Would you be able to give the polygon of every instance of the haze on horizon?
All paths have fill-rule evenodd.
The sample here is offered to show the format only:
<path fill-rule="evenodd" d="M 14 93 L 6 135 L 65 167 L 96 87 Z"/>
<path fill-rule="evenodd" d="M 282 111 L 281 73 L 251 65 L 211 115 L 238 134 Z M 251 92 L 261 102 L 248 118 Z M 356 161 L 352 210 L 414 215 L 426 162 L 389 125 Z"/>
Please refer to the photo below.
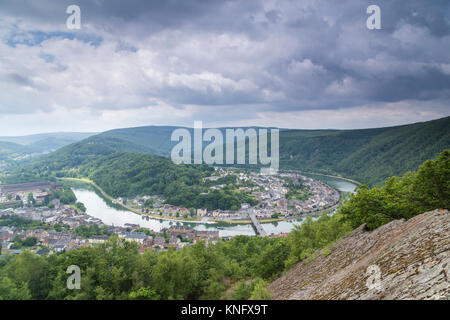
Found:
<path fill-rule="evenodd" d="M 430 120 L 450 116 L 450 1 L 352 0 L 253 1 L 239 0 L 130 1 L 110 0 L 19 1 L 3 0 L 0 6 L 0 137 L 52 132 L 99 132 L 118 128 L 154 125 L 192 126 L 195 120 L 202 120 L 204 127 L 255 126 L 307 129 L 346 129 L 384 127 Z M 372 4 L 380 5 L 382 17 L 382 30 L 366 29 L 367 7 Z M 69 30 L 66 26 L 66 9 L 71 3 L 81 7 L 81 30 Z"/>

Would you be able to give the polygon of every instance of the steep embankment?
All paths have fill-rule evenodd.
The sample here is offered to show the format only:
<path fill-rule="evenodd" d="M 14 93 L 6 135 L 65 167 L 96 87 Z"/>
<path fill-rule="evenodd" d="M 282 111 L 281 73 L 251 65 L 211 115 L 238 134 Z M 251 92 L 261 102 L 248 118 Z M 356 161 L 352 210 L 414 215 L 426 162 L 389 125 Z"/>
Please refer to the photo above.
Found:
<path fill-rule="evenodd" d="M 273 295 L 273 299 L 450 299 L 450 216 L 447 210 L 437 210 L 419 215 L 407 221 L 401 220 L 393 221 L 371 232 L 366 231 L 363 224 L 351 234 L 333 245 L 328 255 L 319 254 L 314 260 L 306 264 L 302 262 L 278 279 L 269 285 L 269 290 Z M 381 287 L 369 289 L 366 283 L 375 276 L 368 273 L 368 267 L 374 265 L 378 266 L 381 273 L 380 281 Z"/>

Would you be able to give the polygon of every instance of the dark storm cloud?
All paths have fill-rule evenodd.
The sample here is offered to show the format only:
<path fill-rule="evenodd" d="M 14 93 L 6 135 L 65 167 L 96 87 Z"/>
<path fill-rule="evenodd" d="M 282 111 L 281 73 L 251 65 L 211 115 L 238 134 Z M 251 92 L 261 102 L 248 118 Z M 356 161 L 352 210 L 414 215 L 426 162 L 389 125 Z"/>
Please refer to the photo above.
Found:
<path fill-rule="evenodd" d="M 430 100 L 449 101 L 450 81 L 450 2 L 446 0 L 421 1 L 381 0 L 362 1 L 358 0 L 253 1 L 243 0 L 225 1 L 221 0 L 145 1 L 140 0 L 48 1 L 23 0 L 19 1 L 1 1 L 0 19 L 13 19 L 11 30 L 3 39 L 11 46 L 23 44 L 38 46 L 45 41 L 59 37 L 66 40 L 77 40 L 99 48 L 90 54 L 81 54 L 91 49 L 85 46 L 78 49 L 86 64 L 96 66 L 101 63 L 106 65 L 91 76 L 102 77 L 83 84 L 81 80 L 77 83 L 84 95 L 71 100 L 79 101 L 86 107 L 112 109 L 144 107 L 153 99 L 174 106 L 195 105 L 211 109 L 220 106 L 255 105 L 261 110 L 284 111 L 332 109 L 377 103 L 413 100 Z M 75 36 L 65 30 L 66 6 L 76 4 L 82 8 L 82 22 L 85 27 Z M 380 5 L 382 15 L 382 30 L 367 30 L 366 25 L 366 8 L 372 4 Z M 38 52 L 49 64 L 59 62 L 58 51 L 65 49 L 54 44 L 49 52 Z M 114 42 L 113 61 L 99 61 L 96 52 L 104 52 L 110 42 Z M 56 96 L 51 92 L 47 101 L 64 104 L 58 100 L 67 93 Z M 131 96 L 129 105 L 113 95 Z M 20 85 L 20 78 L 14 78 L 10 69 L 10 80 Z"/>

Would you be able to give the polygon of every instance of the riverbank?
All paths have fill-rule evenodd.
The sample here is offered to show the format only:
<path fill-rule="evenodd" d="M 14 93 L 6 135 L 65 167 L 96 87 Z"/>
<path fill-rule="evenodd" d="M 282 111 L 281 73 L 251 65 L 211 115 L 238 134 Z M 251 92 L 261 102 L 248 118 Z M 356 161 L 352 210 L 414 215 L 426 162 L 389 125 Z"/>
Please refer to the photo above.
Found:
<path fill-rule="evenodd" d="M 299 170 L 291 169 L 281 169 L 278 171 L 283 172 L 289 172 L 302 174 L 307 175 L 311 175 L 322 176 L 331 178 L 336 179 L 347 181 L 359 186 L 360 185 L 362 185 L 362 183 L 358 181 L 352 179 L 339 176 L 332 175 L 328 174 L 324 174 L 311 172 L 307 172 Z"/>
<path fill-rule="evenodd" d="M 155 214 L 146 213 L 140 212 L 135 209 L 118 202 L 111 196 L 106 193 L 103 189 L 90 179 L 84 178 L 59 178 L 60 180 L 67 181 L 72 181 L 77 182 L 86 183 L 90 185 L 96 189 L 101 195 L 114 204 L 119 206 L 126 210 L 133 212 L 142 216 L 147 216 L 151 218 L 164 220 L 169 221 L 188 223 L 211 224 L 219 224 L 217 223 L 234 225 L 237 224 L 250 224 L 252 223 L 250 219 L 246 220 L 211 220 L 205 221 L 199 218 L 186 219 L 182 218 L 162 216 Z M 270 219 L 260 220 L 261 223 L 270 223 L 283 221 L 286 219 L 279 218 L 277 219 Z"/>
<path fill-rule="evenodd" d="M 188 223 L 200 223 L 207 224 L 216 223 L 218 222 L 207 221 L 203 221 L 198 218 L 192 218 L 192 220 L 181 219 L 176 217 L 163 217 L 159 215 L 140 212 L 135 209 L 118 202 L 111 196 L 107 194 L 104 190 L 91 180 L 86 178 L 59 178 L 60 180 L 67 181 L 71 181 L 85 183 L 90 185 L 95 188 L 99 192 L 100 192 L 103 197 L 110 201 L 114 204 L 119 206 L 126 210 L 127 210 L 142 216 L 147 216 L 156 219 Z"/>
<path fill-rule="evenodd" d="M 239 220 L 228 220 L 210 219 L 206 220 L 199 218 L 186 218 L 162 216 L 158 214 L 145 213 L 118 202 L 93 181 L 87 178 L 72 178 L 64 177 L 66 178 L 58 178 L 63 181 L 74 182 L 90 185 L 97 191 L 107 200 L 113 204 L 123 209 L 134 213 L 144 217 L 147 217 L 158 220 L 162 220 L 172 222 L 189 223 L 211 225 L 221 224 L 225 226 L 240 225 L 251 225 L 252 223 L 251 219 Z M 265 224 L 283 222 L 296 221 L 304 218 L 307 216 L 315 216 L 333 211 L 339 206 L 339 203 L 329 208 L 316 212 L 312 212 L 306 215 L 264 219 L 258 220 L 260 223 Z M 337 177 L 336 177 L 336 179 L 342 179 Z"/>

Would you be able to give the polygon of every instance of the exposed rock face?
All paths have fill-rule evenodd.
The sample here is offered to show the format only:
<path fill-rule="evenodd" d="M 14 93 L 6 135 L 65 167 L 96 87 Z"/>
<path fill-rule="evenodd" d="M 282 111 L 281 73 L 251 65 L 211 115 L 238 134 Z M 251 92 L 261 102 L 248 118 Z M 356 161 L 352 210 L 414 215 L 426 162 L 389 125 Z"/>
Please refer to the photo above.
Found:
<path fill-rule="evenodd" d="M 342 239 L 332 246 L 331 253 L 326 256 L 318 253 L 318 257 L 306 264 L 302 262 L 268 286 L 275 299 L 450 299 L 450 216 L 447 210 L 436 210 L 419 215 L 407 221 L 401 220 L 394 221 L 371 232 L 365 230 L 364 225 L 355 230 L 348 236 Z"/>

